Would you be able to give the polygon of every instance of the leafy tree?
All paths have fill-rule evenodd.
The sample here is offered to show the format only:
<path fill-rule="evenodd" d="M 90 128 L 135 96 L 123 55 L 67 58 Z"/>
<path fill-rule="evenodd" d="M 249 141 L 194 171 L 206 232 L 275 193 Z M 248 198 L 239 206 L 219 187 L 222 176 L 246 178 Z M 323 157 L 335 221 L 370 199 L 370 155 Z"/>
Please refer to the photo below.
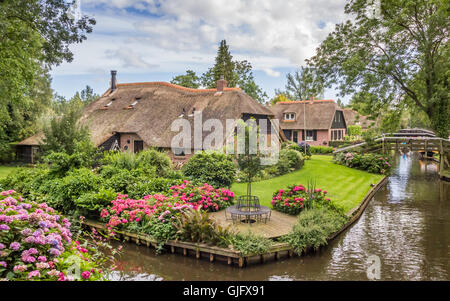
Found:
<path fill-rule="evenodd" d="M 290 100 L 286 94 L 287 93 L 282 92 L 278 94 L 275 97 L 270 100 L 270 105 L 274 105 L 279 102 L 283 102 L 292 101 L 291 98 Z"/>
<path fill-rule="evenodd" d="M 75 109 L 71 109 L 61 116 L 57 116 L 52 119 L 49 126 L 44 127 L 44 138 L 41 147 L 44 153 L 49 153 L 50 151 L 57 152 L 63 152 L 70 155 L 74 152 L 76 144 L 83 141 L 90 141 L 89 132 L 87 128 L 78 124 L 78 120 L 80 116 L 80 110 Z"/>
<path fill-rule="evenodd" d="M 0 7 L 0 144 L 0 153 L 4 152 L 8 147 L 9 142 L 20 140 L 36 132 L 36 121 L 48 105 L 51 99 L 50 78 L 48 71 L 52 65 L 56 65 L 66 61 L 72 61 L 73 55 L 69 48 L 70 44 L 83 42 L 86 38 L 85 34 L 92 31 L 95 20 L 83 16 L 77 21 L 66 13 L 72 3 L 64 0 L 0 0 Z"/>
<path fill-rule="evenodd" d="M 450 60 L 449 34 L 450 22 L 449 13 L 450 1 L 434 0 L 425 1 L 405 0 L 379 1 L 379 14 L 371 14 L 373 7 L 365 0 L 350 0 L 344 10 L 352 19 L 338 25 L 319 47 L 316 54 L 308 63 L 317 68 L 328 86 L 337 85 L 343 95 L 361 92 L 368 92 L 376 96 L 378 102 L 393 103 L 410 102 L 428 115 L 433 129 L 442 137 L 447 137 L 450 129 L 449 119 L 450 107 L 448 91 Z"/>
<path fill-rule="evenodd" d="M 179 85 L 184 87 L 196 89 L 200 87 L 200 79 L 196 74 L 195 72 L 191 70 L 187 70 L 185 75 L 179 75 L 174 77 L 170 82 L 173 84 Z"/>
<path fill-rule="evenodd" d="M 295 100 L 304 100 L 308 99 L 313 96 L 319 97 L 323 97 L 324 90 L 324 86 L 322 78 L 317 74 L 313 68 L 309 67 L 302 67 L 293 74 L 288 73 L 286 77 L 287 79 L 287 83 L 285 87 L 286 91 L 284 92 L 276 89 L 276 94 L 285 94 L 289 98 Z"/>
<path fill-rule="evenodd" d="M 215 60 L 215 65 L 202 75 L 201 80 L 202 85 L 207 88 L 216 88 L 218 80 L 223 76 L 226 81 L 228 87 L 234 87 L 238 86 L 247 94 L 259 102 L 264 103 L 267 98 L 267 94 L 255 83 L 251 64 L 247 61 L 232 61 L 233 57 L 230 52 L 225 40 L 221 40 Z"/>
<path fill-rule="evenodd" d="M 85 105 L 91 103 L 96 100 L 101 96 L 97 94 L 96 94 L 92 88 L 88 85 L 87 85 L 85 89 L 83 89 L 80 93 L 80 98 Z"/>

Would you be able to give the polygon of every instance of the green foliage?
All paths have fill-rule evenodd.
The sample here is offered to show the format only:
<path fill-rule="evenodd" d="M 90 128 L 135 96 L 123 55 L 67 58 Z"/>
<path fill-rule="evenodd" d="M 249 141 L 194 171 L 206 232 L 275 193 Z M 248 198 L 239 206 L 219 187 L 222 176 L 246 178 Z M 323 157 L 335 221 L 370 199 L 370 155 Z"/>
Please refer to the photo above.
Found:
<path fill-rule="evenodd" d="M 366 153 L 364 154 L 352 153 L 348 152 L 348 153 L 336 153 L 333 159 L 335 163 L 348 166 L 349 167 L 355 168 L 367 171 L 371 173 L 385 174 L 389 173 L 391 169 L 391 165 L 389 157 L 379 154 Z"/>
<path fill-rule="evenodd" d="M 101 186 L 101 178 L 88 169 L 85 168 L 73 170 L 68 172 L 64 178 L 53 180 L 50 186 L 50 191 L 48 191 L 45 199 L 50 206 L 67 214 L 72 212 L 76 209 L 75 202 L 80 196 L 88 192 L 98 192 Z"/>
<path fill-rule="evenodd" d="M 327 239 L 332 234 L 340 230 L 347 220 L 347 216 L 325 208 L 314 209 L 304 210 L 299 216 L 297 224 L 293 228 L 292 232 L 282 237 L 281 240 L 288 243 L 293 248 L 294 252 L 300 255 L 308 248 L 318 249 L 319 247 L 327 244 Z"/>
<path fill-rule="evenodd" d="M 99 158 L 100 155 L 94 145 L 88 140 L 88 141 L 77 142 L 75 145 L 75 149 L 72 154 L 68 154 L 64 152 L 54 152 L 52 151 L 47 155 L 43 157 L 43 161 L 49 165 L 51 174 L 58 177 L 63 177 L 69 170 L 84 167 L 89 168 L 93 167 Z"/>
<path fill-rule="evenodd" d="M 362 129 L 360 125 L 349 125 L 348 128 L 348 135 L 353 136 L 360 136 L 362 133 Z"/>
<path fill-rule="evenodd" d="M 110 205 L 111 201 L 115 200 L 118 194 L 114 190 L 110 189 L 106 189 L 102 187 L 98 192 L 93 191 L 82 194 L 79 198 L 74 200 L 75 205 L 80 213 L 84 216 L 92 217 L 99 219 L 100 211 Z"/>
<path fill-rule="evenodd" d="M 179 75 L 174 77 L 170 82 L 173 84 L 179 85 L 184 87 L 196 89 L 200 87 L 200 79 L 196 74 L 195 72 L 191 70 L 187 70 L 185 75 Z"/>
<path fill-rule="evenodd" d="M 152 178 L 142 182 L 138 182 L 127 186 L 127 193 L 130 198 L 135 199 L 142 199 L 144 196 L 156 194 L 161 194 L 168 195 L 170 191 L 170 187 L 175 185 L 179 185 L 183 183 L 183 180 L 179 179 L 171 179 L 156 177 L 157 178 Z"/>
<path fill-rule="evenodd" d="M 55 152 L 63 152 L 71 155 L 75 150 L 78 143 L 90 141 L 90 135 L 87 128 L 78 124 L 78 120 L 81 115 L 81 111 L 73 109 L 67 112 L 61 116 L 55 117 L 52 119 L 49 126 L 44 127 L 43 131 L 45 135 L 43 139 L 41 147 L 44 153 Z"/>
<path fill-rule="evenodd" d="M 450 1 L 434 0 L 426 1 L 402 0 L 382 1 L 379 15 L 369 13 L 374 10 L 370 1 L 353 0 L 346 3 L 345 12 L 350 19 L 340 24 L 336 25 L 336 29 L 322 42 L 315 55 L 308 63 L 316 67 L 328 86 L 337 85 L 343 96 L 358 93 L 373 95 L 366 99 L 367 103 L 366 109 L 381 114 L 388 104 L 404 104 L 411 105 L 427 114 L 432 127 L 440 137 L 448 137 L 450 126 L 449 118 L 450 112 L 448 71 L 450 67 L 450 46 L 448 38 L 450 25 L 449 11 Z M 394 117 L 388 120 L 394 122 L 399 120 Z"/>
<path fill-rule="evenodd" d="M 269 173 L 275 172 L 275 175 L 282 175 L 298 169 L 302 168 L 304 164 L 304 160 L 303 156 L 299 151 L 292 149 L 282 149 L 279 153 L 279 158 L 277 162 L 274 167 L 274 168 L 270 169 Z"/>
<path fill-rule="evenodd" d="M 221 40 L 215 60 L 215 65 L 202 75 L 201 80 L 202 86 L 209 88 L 216 88 L 217 82 L 223 75 L 228 87 L 234 87 L 239 86 L 245 93 L 261 103 L 264 103 L 268 95 L 255 83 L 251 64 L 246 61 L 232 61 L 232 56 L 227 45 L 225 40 Z"/>
<path fill-rule="evenodd" d="M 328 154 L 333 153 L 334 150 L 333 147 L 321 146 L 311 146 L 310 149 L 311 153 L 314 154 Z"/>
<path fill-rule="evenodd" d="M 286 77 L 287 77 L 286 91 L 284 92 L 275 89 L 276 94 L 284 94 L 288 99 L 297 100 L 306 100 L 313 96 L 318 97 L 322 97 L 324 92 L 324 83 L 322 78 L 315 72 L 314 68 L 308 67 L 302 67 L 293 74 L 288 73 Z"/>
<path fill-rule="evenodd" d="M 232 234 L 229 226 L 227 227 L 223 227 L 219 225 L 212 219 L 211 219 L 206 211 L 190 209 L 182 212 L 181 213 L 174 224 L 177 231 L 177 239 L 199 243 L 209 244 L 221 247 L 227 247 L 229 243 Z"/>
<path fill-rule="evenodd" d="M 172 163 L 169 157 L 166 153 L 161 152 L 154 149 L 149 149 L 142 151 L 137 154 L 137 160 L 141 167 L 145 169 L 148 168 L 152 168 L 152 167 L 156 168 L 156 173 L 158 176 L 165 177 L 171 173 L 172 169 Z"/>
<path fill-rule="evenodd" d="M 277 95 L 273 98 L 270 101 L 270 105 L 272 106 L 279 102 L 285 102 L 292 101 L 292 99 L 289 99 L 285 92 L 279 92 L 281 93 L 277 93 Z"/>
<path fill-rule="evenodd" d="M 76 22 L 67 16 L 67 11 L 71 4 L 63 0 L 42 1 L 30 0 L 2 0 L 0 4 L 0 92 L 0 153 L 4 152 L 10 142 L 19 141 L 36 133 L 38 129 L 36 125 L 39 118 L 49 105 L 52 94 L 50 86 L 50 76 L 48 72 L 52 65 L 57 65 L 65 61 L 72 61 L 73 55 L 69 46 L 75 43 L 79 43 L 86 39 L 85 34 L 91 32 L 96 20 L 84 16 Z"/>
<path fill-rule="evenodd" d="M 217 188 L 222 187 L 230 187 L 234 181 L 236 173 L 236 168 L 231 155 L 218 152 L 204 152 L 199 152 L 193 155 L 183 167 L 183 174 L 193 180 L 203 183 L 207 183 Z"/>
<path fill-rule="evenodd" d="M 242 256 L 255 255 L 264 254 L 268 252 L 270 248 L 273 244 L 273 241 L 261 236 L 257 236 L 249 231 L 244 234 L 238 234 L 232 237 L 231 242 L 233 248 L 241 252 Z"/>
<path fill-rule="evenodd" d="M 111 189 L 119 193 L 128 193 L 129 190 L 131 190 L 139 183 L 147 181 L 155 176 L 155 168 L 149 169 L 135 169 L 131 170 L 125 169 L 117 169 L 111 166 L 107 166 L 102 169 L 101 175 L 103 184 L 106 188 Z"/>

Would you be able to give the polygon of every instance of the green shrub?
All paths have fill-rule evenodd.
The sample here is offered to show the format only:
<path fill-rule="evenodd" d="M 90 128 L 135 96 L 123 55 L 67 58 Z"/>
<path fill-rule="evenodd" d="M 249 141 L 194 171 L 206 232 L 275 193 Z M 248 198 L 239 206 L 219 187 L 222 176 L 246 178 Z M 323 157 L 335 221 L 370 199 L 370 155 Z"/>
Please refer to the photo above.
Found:
<path fill-rule="evenodd" d="M 183 174 L 193 180 L 198 182 L 207 183 L 217 188 L 222 187 L 230 187 L 234 181 L 236 174 L 236 167 L 233 161 L 232 156 L 217 152 L 200 152 L 193 155 L 183 167 Z"/>
<path fill-rule="evenodd" d="M 391 169 L 391 165 L 389 157 L 379 154 L 370 154 L 372 153 L 363 154 L 353 153 L 349 152 L 345 153 L 342 152 L 335 154 L 333 161 L 338 164 L 344 165 L 349 167 L 367 171 L 371 173 L 385 174 L 389 173 Z"/>
<path fill-rule="evenodd" d="M 291 149 L 282 149 L 279 153 L 279 157 L 277 163 L 271 167 L 267 167 L 266 170 L 270 175 L 275 176 L 279 176 L 299 169 L 303 167 L 304 163 L 304 159 L 303 155 L 299 152 L 295 150 Z"/>
<path fill-rule="evenodd" d="M 113 168 L 121 170 L 122 169 L 131 170 L 139 168 L 141 163 L 136 155 L 128 152 L 112 151 L 110 152 L 106 152 L 102 161 L 102 165 L 108 165 Z"/>
<path fill-rule="evenodd" d="M 310 149 L 311 153 L 314 154 L 328 154 L 333 153 L 334 149 L 333 147 L 321 146 L 311 146 Z"/>
<path fill-rule="evenodd" d="M 155 169 L 148 169 L 150 170 L 136 169 L 132 170 L 122 169 L 111 169 L 111 167 L 107 167 L 106 169 L 103 169 L 101 174 L 104 187 L 115 191 L 119 193 L 128 193 L 128 191 L 132 189 L 132 187 L 138 183 L 146 181 L 154 177 L 154 174 L 150 175 L 149 173 Z"/>
<path fill-rule="evenodd" d="M 230 226 L 226 227 L 226 228 L 219 225 L 210 217 L 206 211 L 190 209 L 184 211 L 177 217 L 177 221 L 174 223 L 177 230 L 177 238 L 183 241 L 188 241 L 209 244 L 222 247 L 227 247 L 231 236 Z"/>
<path fill-rule="evenodd" d="M 256 254 L 264 254 L 268 252 L 270 248 L 273 244 L 273 241 L 261 236 L 256 236 L 250 231 L 245 234 L 238 234 L 232 237 L 231 241 L 233 248 L 241 252 L 244 256 Z"/>
<path fill-rule="evenodd" d="M 101 186 L 101 178 L 85 167 L 77 170 L 70 171 L 67 176 L 61 179 L 56 179 L 51 182 L 50 189 L 46 195 L 46 199 L 49 205 L 67 214 L 72 212 L 76 209 L 75 202 L 81 195 L 90 192 L 98 192 Z"/>
<path fill-rule="evenodd" d="M 81 195 L 78 199 L 74 200 L 75 205 L 81 214 L 90 217 L 99 218 L 100 214 L 100 211 L 110 205 L 112 201 L 116 199 L 117 195 L 115 191 L 111 189 L 106 189 L 102 187 L 98 192 L 88 192 Z"/>
<path fill-rule="evenodd" d="M 165 153 L 158 151 L 154 149 L 148 149 L 141 152 L 137 154 L 137 160 L 141 165 L 145 169 L 155 167 L 157 175 L 163 177 L 167 176 L 172 170 L 172 163 L 169 156 Z"/>
<path fill-rule="evenodd" d="M 146 181 L 134 183 L 127 186 L 127 193 L 130 198 L 135 199 L 140 199 L 147 195 L 160 194 L 168 195 L 170 191 L 170 187 L 177 185 L 181 185 L 184 181 L 180 179 L 169 179 L 157 177 L 158 178 L 153 178 Z"/>
<path fill-rule="evenodd" d="M 288 243 L 293 248 L 294 252 L 300 255 L 303 252 L 308 248 L 318 249 L 319 247 L 327 244 L 327 239 L 334 233 L 341 229 L 347 220 L 346 216 L 333 210 L 331 210 L 324 208 L 317 208 L 306 210 L 300 213 L 297 224 L 295 225 L 290 233 L 282 237 L 281 240 Z"/>
<path fill-rule="evenodd" d="M 360 125 L 349 125 L 348 128 L 348 135 L 351 136 L 360 136 L 362 133 L 362 129 Z"/>

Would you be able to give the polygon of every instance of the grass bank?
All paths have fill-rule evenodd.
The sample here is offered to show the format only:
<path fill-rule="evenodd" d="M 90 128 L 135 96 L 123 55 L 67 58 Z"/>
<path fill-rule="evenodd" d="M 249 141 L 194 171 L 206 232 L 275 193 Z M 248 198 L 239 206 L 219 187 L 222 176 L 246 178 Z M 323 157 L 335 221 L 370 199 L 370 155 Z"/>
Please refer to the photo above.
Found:
<path fill-rule="evenodd" d="M 0 166 L 0 179 L 7 177 L 9 173 L 18 168 L 19 167 L 7 166 Z"/>
<path fill-rule="evenodd" d="M 381 175 L 373 174 L 339 165 L 332 163 L 332 156 L 317 155 L 313 155 L 311 159 L 305 162 L 305 166 L 299 170 L 285 175 L 267 180 L 252 183 L 252 194 L 259 197 L 262 205 L 271 207 L 271 201 L 273 193 L 278 189 L 286 187 L 293 184 L 302 184 L 306 186 L 308 179 L 315 179 L 317 188 L 325 189 L 332 201 L 344 208 L 346 212 L 359 205 L 371 187 L 370 184 L 376 184 L 384 177 Z M 231 190 L 238 195 L 244 195 L 246 192 L 246 183 L 236 183 L 232 185 Z"/>

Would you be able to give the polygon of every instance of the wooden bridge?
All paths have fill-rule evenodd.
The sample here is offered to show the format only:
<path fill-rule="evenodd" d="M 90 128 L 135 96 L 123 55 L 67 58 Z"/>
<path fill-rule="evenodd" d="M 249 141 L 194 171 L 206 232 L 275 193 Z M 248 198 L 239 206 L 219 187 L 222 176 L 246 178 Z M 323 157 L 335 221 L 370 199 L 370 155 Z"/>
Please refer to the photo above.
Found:
<path fill-rule="evenodd" d="M 369 144 L 365 142 L 341 148 L 335 150 L 334 153 L 346 152 L 360 150 L 366 152 L 380 152 L 385 153 L 392 150 L 399 151 L 415 151 L 424 155 L 424 157 L 433 157 L 433 154 L 439 154 L 440 172 L 441 176 L 445 169 L 449 169 L 450 140 L 436 137 L 434 133 L 430 131 L 419 129 L 403 129 L 396 133 L 383 134 L 383 135 L 376 138 L 373 143 Z"/>

